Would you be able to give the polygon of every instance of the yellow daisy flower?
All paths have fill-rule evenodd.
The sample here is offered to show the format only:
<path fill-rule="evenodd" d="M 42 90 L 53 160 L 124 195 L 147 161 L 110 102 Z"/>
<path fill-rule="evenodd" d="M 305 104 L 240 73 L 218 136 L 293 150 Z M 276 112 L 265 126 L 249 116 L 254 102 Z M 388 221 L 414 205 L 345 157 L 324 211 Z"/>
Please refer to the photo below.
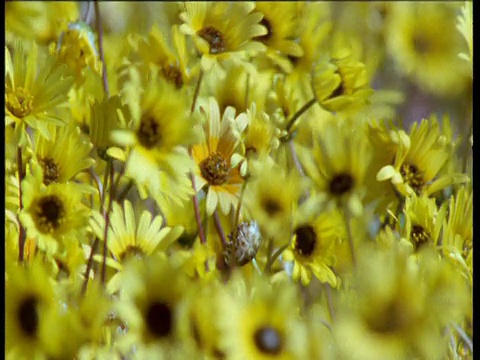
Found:
<path fill-rule="evenodd" d="M 49 330 L 51 326 L 48 309 L 55 306 L 54 290 L 52 282 L 40 261 L 34 261 L 31 265 L 25 267 L 12 263 L 6 269 L 6 291 L 5 306 L 6 324 L 5 355 L 12 359 L 46 359 Z"/>
<path fill-rule="evenodd" d="M 188 278 L 170 263 L 165 257 L 157 256 L 152 256 L 141 262 L 130 262 L 121 276 L 121 286 L 120 301 L 116 307 L 120 318 L 124 319 L 128 327 L 128 332 L 118 340 L 119 349 L 123 351 L 129 351 L 134 345 L 136 354 L 135 358 L 149 358 L 153 356 L 157 358 L 169 357 L 169 353 L 182 343 L 180 336 L 182 308 L 184 305 L 188 287 Z"/>
<path fill-rule="evenodd" d="M 145 186 L 156 200 L 161 204 L 165 199 L 176 200 L 187 197 L 191 192 L 191 183 L 186 175 L 193 165 L 186 148 L 195 141 L 195 132 L 196 118 L 189 115 L 189 111 L 185 94 L 175 90 L 172 85 L 158 77 L 158 72 L 151 68 L 146 79 L 141 79 L 142 75 L 146 78 L 147 74 L 142 74 L 135 67 L 130 67 L 129 72 L 130 79 L 125 85 L 122 92 L 130 111 L 131 119 L 128 125 L 129 129 L 120 129 L 112 132 L 112 138 L 117 144 L 128 147 L 127 151 L 128 155 L 125 174 L 135 180 L 137 185 Z"/>
<path fill-rule="evenodd" d="M 399 244 L 389 249 L 383 250 L 367 248 L 362 251 L 352 284 L 353 290 L 343 294 L 336 320 L 332 327 L 340 358 L 378 359 L 444 358 L 447 350 L 446 341 L 442 333 L 445 326 L 452 321 L 457 321 L 468 308 L 468 289 L 451 264 L 440 259 L 434 251 L 424 253 L 417 263 Z"/>
<path fill-rule="evenodd" d="M 88 222 L 89 209 L 82 202 L 82 194 L 77 185 L 72 183 L 62 184 L 53 184 L 46 186 L 43 182 L 43 172 L 40 166 L 32 166 L 32 173 L 28 173 L 22 183 L 23 209 L 20 214 L 20 220 L 27 232 L 27 236 L 35 239 L 39 248 L 50 254 L 55 253 L 62 241 L 69 241 L 82 234 L 85 229 Z"/>
<path fill-rule="evenodd" d="M 160 69 L 160 73 L 163 78 L 174 85 L 178 89 L 182 88 L 184 85 L 189 84 L 192 78 L 192 69 L 189 68 L 189 54 L 187 50 L 185 35 L 179 31 L 179 27 L 174 25 L 167 34 L 163 33 L 155 23 L 147 37 L 149 38 L 141 38 L 138 43 L 138 52 L 145 64 L 156 64 Z"/>
<path fill-rule="evenodd" d="M 256 52 L 265 50 L 264 45 L 257 41 L 253 41 L 255 37 L 265 35 L 267 30 L 259 24 L 262 14 L 253 11 L 255 7 L 254 2 L 239 2 L 235 3 L 223 2 L 184 2 L 184 11 L 179 16 L 184 23 L 179 27 L 182 32 L 192 37 L 196 47 L 202 55 L 201 61 L 202 67 L 205 71 L 211 68 L 214 63 L 232 58 L 246 65 L 246 52 Z"/>
<path fill-rule="evenodd" d="M 59 128 L 57 127 L 51 129 L 52 138 L 48 140 L 44 138 L 37 133 L 35 144 L 35 156 L 37 161 L 41 166 L 43 170 L 43 182 L 46 186 L 52 183 L 64 183 L 73 179 L 78 173 L 91 167 L 95 162 L 90 156 L 90 152 L 92 148 L 92 144 L 81 134 L 80 130 L 76 125 L 71 125 Z"/>
<path fill-rule="evenodd" d="M 302 20 L 297 22 L 299 37 L 299 44 L 303 51 L 302 57 L 290 56 L 288 57 L 292 64 L 292 70 L 289 76 L 292 80 L 298 81 L 307 88 L 311 85 L 311 74 L 313 66 L 319 59 L 322 53 L 327 53 L 328 36 L 331 32 L 332 24 L 330 20 L 330 3 L 322 2 L 308 2 L 303 5 L 303 11 L 299 16 Z"/>
<path fill-rule="evenodd" d="M 136 217 L 131 202 L 127 200 L 123 203 L 123 207 L 117 203 L 112 203 L 112 209 L 110 213 L 110 226 L 108 234 L 107 245 L 114 258 L 106 261 L 117 270 L 122 270 L 126 261 L 133 257 L 141 259 L 150 255 L 157 251 L 162 252 L 166 250 L 180 235 L 183 231 L 183 227 L 179 226 L 171 227 L 162 226 L 163 222 L 162 217 L 156 215 L 152 220 L 152 216 L 149 211 L 145 210 L 141 212 L 141 216 Z M 94 211 L 90 223 L 92 229 L 97 237 L 103 240 L 105 223 L 104 217 L 98 212 Z M 97 260 L 102 261 L 102 256 L 98 255 Z"/>
<path fill-rule="evenodd" d="M 312 149 L 297 147 L 298 155 L 307 174 L 312 180 L 318 192 L 326 198 L 326 209 L 342 208 L 347 210 L 354 215 L 360 215 L 363 211 L 363 199 L 370 182 L 369 166 L 372 154 L 370 144 L 365 138 L 363 127 L 342 125 L 338 123 L 328 123 L 322 133 L 314 134 L 314 143 Z"/>
<path fill-rule="evenodd" d="M 413 195 L 406 199 L 404 208 L 405 218 L 405 238 L 409 239 L 415 251 L 419 251 L 425 247 L 438 245 L 440 233 L 442 228 L 446 210 L 445 205 L 438 209 L 435 200 L 424 196 L 420 197 Z"/>
<path fill-rule="evenodd" d="M 334 255 L 335 245 L 346 238 L 345 224 L 341 214 L 337 211 L 329 212 L 324 212 L 317 216 L 310 214 L 308 201 L 299 209 L 296 215 L 296 224 L 294 228 L 292 241 L 289 247 L 283 252 L 282 257 L 284 261 L 293 261 L 292 278 L 296 281 L 300 280 L 304 286 L 309 284 L 313 275 L 323 283 L 328 283 L 333 287 L 337 287 L 337 279 L 332 270 L 332 266 L 336 264 Z"/>
<path fill-rule="evenodd" d="M 209 278 L 209 280 L 200 282 L 192 290 L 191 294 L 185 298 L 187 305 L 184 309 L 182 316 L 187 320 L 181 321 L 182 329 L 182 337 L 188 341 L 194 343 L 194 347 L 207 358 L 213 359 L 225 356 L 225 354 L 221 349 L 221 343 L 222 333 L 219 325 L 222 315 L 221 308 L 224 297 L 224 289 L 221 283 L 214 278 Z"/>
<path fill-rule="evenodd" d="M 266 56 L 274 62 L 280 65 L 286 72 L 290 72 L 290 64 L 286 57 L 289 56 L 300 57 L 304 54 L 302 48 L 295 40 L 298 29 L 298 24 L 299 20 L 296 15 L 298 5 L 293 2 L 280 3 L 278 2 L 257 2 L 255 6 L 256 10 L 262 13 L 263 17 L 260 22 L 267 30 L 267 34 L 255 37 L 256 40 L 261 42 L 267 46 Z"/>
<path fill-rule="evenodd" d="M 296 359 L 305 358 L 307 346 L 306 329 L 304 323 L 300 321 L 296 310 L 298 305 L 294 289 L 290 283 L 284 283 L 270 286 L 265 279 L 256 277 L 253 283 L 254 292 L 250 295 L 244 291 L 226 298 L 222 307 L 226 313 L 222 320 L 221 329 L 223 336 L 223 346 L 228 359 Z"/>
<path fill-rule="evenodd" d="M 434 116 L 429 119 L 423 119 L 420 124 L 414 123 L 408 136 L 403 130 L 399 130 L 390 132 L 391 141 L 398 146 L 392 165 L 386 165 L 377 173 L 377 180 L 380 181 L 390 180 L 398 192 L 404 196 L 408 196 L 414 193 L 418 195 L 424 194 L 428 196 L 450 185 L 455 184 L 469 182 L 468 175 L 455 173 L 451 174 L 446 174 L 436 178 L 439 172 L 446 162 L 449 155 L 444 141 L 441 136 L 437 119 Z"/>
<path fill-rule="evenodd" d="M 244 203 L 252 218 L 258 223 L 264 239 L 273 238 L 276 244 L 281 245 L 285 245 L 289 240 L 293 225 L 291 218 L 294 212 L 303 189 L 304 185 L 295 172 L 288 173 L 269 157 L 264 157 L 253 162 L 251 167 L 252 179 L 247 185 L 245 196 Z"/>
<path fill-rule="evenodd" d="M 318 103 L 325 109 L 329 111 L 336 112 L 344 111 L 350 109 L 360 107 L 365 104 L 368 98 L 373 92 L 369 85 L 369 81 L 365 64 L 355 59 L 350 50 L 343 48 L 332 55 L 328 61 L 324 60 L 320 60 L 313 69 L 312 80 L 313 89 Z"/>
<path fill-rule="evenodd" d="M 461 95 L 466 88 L 470 70 L 467 64 L 457 56 L 463 49 L 462 37 L 455 27 L 457 5 L 433 3 L 398 3 L 391 7 L 386 26 L 386 46 L 400 70 L 414 80 L 424 90 L 440 96 Z"/>
<path fill-rule="evenodd" d="M 457 191 L 455 195 L 451 197 L 448 203 L 448 215 L 445 220 L 442 233 L 442 245 L 441 243 L 442 252 L 460 265 L 464 272 L 469 275 L 469 279 L 472 280 L 473 271 L 472 264 L 473 242 L 473 192 L 471 186 L 466 187 L 462 187 Z"/>
<path fill-rule="evenodd" d="M 202 104 L 203 99 L 208 101 L 208 97 L 212 96 L 217 100 L 220 109 L 220 113 L 224 113 L 225 109 L 229 106 L 233 107 L 237 113 L 246 112 L 254 102 L 258 108 L 263 109 L 266 97 L 271 85 L 271 74 L 266 71 L 257 71 L 251 74 L 242 66 L 233 62 L 227 62 L 224 66 L 224 74 L 218 71 L 209 71 L 203 78 L 201 95 L 204 95 L 198 99 L 198 105 Z"/>
<path fill-rule="evenodd" d="M 79 86 L 85 81 L 86 71 L 92 71 L 100 75 L 102 74 L 102 66 L 96 46 L 96 35 L 88 24 L 80 22 L 70 23 L 67 30 L 63 32 L 59 39 L 55 54 L 59 62 L 66 64 L 76 74 L 76 85 Z"/>
<path fill-rule="evenodd" d="M 80 7 L 78 2 L 47 2 L 33 1 L 31 2 L 16 2 L 6 3 L 5 6 L 7 43 L 11 43 L 15 37 L 19 37 L 34 40 L 37 44 L 48 45 L 51 41 L 56 42 L 61 31 L 65 28 L 69 22 L 77 20 L 80 14 Z"/>
<path fill-rule="evenodd" d="M 224 214 L 228 214 L 233 206 L 237 205 L 243 180 L 240 174 L 239 166 L 232 166 L 232 157 L 239 142 L 238 126 L 243 130 L 247 123 L 247 117 L 245 113 L 239 114 L 235 119 L 235 110 L 230 107 L 226 109 L 221 120 L 217 101 L 213 97 L 209 98 L 207 112 L 205 114 L 207 118 L 204 124 L 203 138 L 201 142 L 192 147 L 192 157 L 197 165 L 195 173 L 195 179 L 197 190 L 201 190 L 204 186 L 208 186 L 206 201 L 206 208 L 207 214 L 212 215 L 219 204 L 221 210 Z"/>
<path fill-rule="evenodd" d="M 57 65 L 52 57 L 48 56 L 44 58 L 39 56 L 38 47 L 34 42 L 28 52 L 22 42 L 17 41 L 14 45 L 14 55 L 12 60 L 10 50 L 6 47 L 5 62 L 5 126 L 15 123 L 16 136 L 24 144 L 26 134 L 25 127 L 28 126 L 39 131 L 46 139 L 51 138 L 46 124 L 64 125 L 65 121 L 54 112 L 59 108 L 67 104 L 67 94 L 73 83 L 74 79 L 67 76 L 66 67 Z"/>

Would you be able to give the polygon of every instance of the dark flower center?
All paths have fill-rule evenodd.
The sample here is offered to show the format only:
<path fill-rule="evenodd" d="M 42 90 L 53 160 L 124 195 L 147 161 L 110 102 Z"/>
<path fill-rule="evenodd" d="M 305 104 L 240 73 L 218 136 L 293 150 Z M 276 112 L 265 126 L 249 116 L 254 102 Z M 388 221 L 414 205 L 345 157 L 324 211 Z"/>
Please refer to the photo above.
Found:
<path fill-rule="evenodd" d="M 333 91 L 329 98 L 331 99 L 345 94 L 346 90 L 344 86 L 344 81 L 342 76 L 340 72 L 337 70 L 338 71 L 334 72 L 340 76 L 340 82 L 336 89 Z"/>
<path fill-rule="evenodd" d="M 20 327 L 23 332 L 27 336 L 32 338 L 35 337 L 38 329 L 39 322 L 38 315 L 36 310 L 38 302 L 35 296 L 32 295 L 25 298 L 19 305 L 17 314 Z"/>
<path fill-rule="evenodd" d="M 207 180 L 210 185 L 221 185 L 227 182 L 229 173 L 229 167 L 227 161 L 218 153 L 212 153 L 211 155 L 200 163 L 200 168 L 202 176 Z"/>
<path fill-rule="evenodd" d="M 378 309 L 374 311 L 367 317 L 366 322 L 371 331 L 380 334 L 391 334 L 396 333 L 406 328 L 410 321 L 410 315 L 396 299 L 395 299 L 385 304 Z"/>
<path fill-rule="evenodd" d="M 178 68 L 178 67 L 171 65 L 166 66 L 168 67 L 162 67 L 162 73 L 166 80 L 175 85 L 176 88 L 179 89 L 183 86 L 184 82 L 183 81 L 183 77 L 181 72 Z"/>
<path fill-rule="evenodd" d="M 418 225 L 413 225 L 411 231 L 411 239 L 413 240 L 413 244 L 416 250 L 432 241 L 430 235 L 422 226 Z"/>
<path fill-rule="evenodd" d="M 424 185 L 423 174 L 414 164 L 405 163 L 400 167 L 400 172 L 405 182 L 414 190 L 417 195 L 421 195 L 420 194 Z"/>
<path fill-rule="evenodd" d="M 169 305 L 161 302 L 152 302 L 149 306 L 146 313 L 146 322 L 148 329 L 155 337 L 159 338 L 163 338 L 168 336 L 171 334 L 173 326 L 173 316 L 172 311 Z"/>
<path fill-rule="evenodd" d="M 222 34 L 219 30 L 212 26 L 206 26 L 198 31 L 197 34 L 199 36 L 209 43 L 210 48 L 209 50 L 210 54 L 217 54 L 225 52 L 226 46 L 224 38 Z"/>
<path fill-rule="evenodd" d="M 41 159 L 39 162 L 43 169 L 43 181 L 45 185 L 48 185 L 52 183 L 52 182 L 56 182 L 59 176 L 59 172 L 58 167 L 53 158 L 46 158 L 45 159 Z"/>
<path fill-rule="evenodd" d="M 140 144 L 149 149 L 150 149 L 159 144 L 162 138 L 160 131 L 160 126 L 157 120 L 151 117 L 142 117 L 140 127 L 138 130 L 137 135 Z"/>
<path fill-rule="evenodd" d="M 267 198 L 263 203 L 263 207 L 267 213 L 271 216 L 275 216 L 277 213 L 281 212 L 282 208 L 281 206 L 276 199 L 271 198 Z"/>
<path fill-rule="evenodd" d="M 36 217 L 36 224 L 40 231 L 44 233 L 49 233 L 54 231 L 58 229 L 64 219 L 65 214 L 65 210 L 63 202 L 55 195 L 48 195 L 41 198 L 38 202 L 35 213 Z"/>
<path fill-rule="evenodd" d="M 270 326 L 262 327 L 255 332 L 254 339 L 255 343 L 257 347 L 262 353 L 272 355 L 277 355 L 281 352 L 282 348 L 282 340 L 281 336 L 277 330 Z"/>
<path fill-rule="evenodd" d="M 317 241 L 317 237 L 315 232 L 311 225 L 305 225 L 298 227 L 295 231 L 296 239 L 295 244 L 295 248 L 300 255 L 304 256 L 308 256 L 312 254 L 315 248 Z"/>
<path fill-rule="evenodd" d="M 264 16 L 260 22 L 260 25 L 262 25 L 266 28 L 267 32 L 265 35 L 263 35 L 255 37 L 255 39 L 263 42 L 267 41 L 272 35 L 272 31 L 270 22 L 269 22 Z"/>
<path fill-rule="evenodd" d="M 415 50 L 416 53 L 420 55 L 424 55 L 428 53 L 430 51 L 431 45 L 430 41 L 422 34 L 415 34 L 413 37 L 413 46 Z"/>
<path fill-rule="evenodd" d="M 334 195 L 341 195 L 351 190 L 354 184 L 354 180 L 352 176 L 351 175 L 346 173 L 342 173 L 333 177 L 333 178 L 330 182 L 329 187 L 330 193 Z"/>
<path fill-rule="evenodd" d="M 124 251 L 120 254 L 120 259 L 122 262 L 133 257 L 138 258 L 142 258 L 145 254 L 143 250 L 139 247 L 134 245 L 128 245 Z"/>

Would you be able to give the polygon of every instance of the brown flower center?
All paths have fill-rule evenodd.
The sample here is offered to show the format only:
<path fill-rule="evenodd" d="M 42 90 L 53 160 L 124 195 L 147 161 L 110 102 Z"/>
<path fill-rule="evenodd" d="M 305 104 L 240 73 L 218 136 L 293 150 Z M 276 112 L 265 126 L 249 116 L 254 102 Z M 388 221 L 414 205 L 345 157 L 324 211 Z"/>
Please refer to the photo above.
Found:
<path fill-rule="evenodd" d="M 255 332 L 254 337 L 255 344 L 260 351 L 265 354 L 272 355 L 277 355 L 281 352 L 282 348 L 282 338 L 280 333 L 274 328 L 270 326 L 264 326 L 259 329 Z"/>
<path fill-rule="evenodd" d="M 224 38 L 222 34 L 219 30 L 212 26 L 207 26 L 197 31 L 197 35 L 204 39 L 208 43 L 210 47 L 209 52 L 211 54 L 217 54 L 225 52 L 226 46 Z"/>
<path fill-rule="evenodd" d="M 165 79 L 174 85 L 178 90 L 182 87 L 184 83 L 182 74 L 179 68 L 173 65 L 169 65 L 165 67 L 162 67 L 162 72 Z"/>
<path fill-rule="evenodd" d="M 423 178 L 423 173 L 413 164 L 409 163 L 405 163 L 400 167 L 400 172 L 403 178 L 405 183 L 406 183 L 414 190 L 417 195 L 421 195 L 420 194 L 425 184 Z"/>
<path fill-rule="evenodd" d="M 47 195 L 38 200 L 35 210 L 36 225 L 40 232 L 45 233 L 51 233 L 58 229 L 64 220 L 65 214 L 65 208 L 63 203 L 60 198 L 55 195 Z"/>
<path fill-rule="evenodd" d="M 410 324 L 411 319 L 411 315 L 407 309 L 397 300 L 393 299 L 389 303 L 384 304 L 374 311 L 369 314 L 365 320 L 369 329 L 374 332 L 380 334 L 394 334 L 400 332 Z"/>
<path fill-rule="evenodd" d="M 207 180 L 210 185 L 221 185 L 227 182 L 229 173 L 229 165 L 227 161 L 218 153 L 212 153 L 211 155 L 200 163 L 200 168 L 202 176 Z"/>
<path fill-rule="evenodd" d="M 9 91 L 5 96 L 6 106 L 9 111 L 15 116 L 19 118 L 25 117 L 31 113 L 33 109 L 33 97 L 28 90 L 21 87 L 16 87 L 15 92 Z"/>
<path fill-rule="evenodd" d="M 138 259 L 143 257 L 145 254 L 143 250 L 139 247 L 134 245 L 128 245 L 125 250 L 119 255 L 121 262 L 123 262 L 130 258 L 134 257 Z"/>
<path fill-rule="evenodd" d="M 160 126 L 157 120 L 152 117 L 148 116 L 146 117 L 142 117 L 139 129 L 138 128 L 137 134 L 138 140 L 140 144 L 149 149 L 150 149 L 159 144 L 162 139 L 162 136 L 160 132 Z"/>
<path fill-rule="evenodd" d="M 329 187 L 330 193 L 334 195 L 339 196 L 351 190 L 354 184 L 354 180 L 352 176 L 350 174 L 346 173 L 342 173 L 335 176 L 333 178 L 330 182 Z"/>
<path fill-rule="evenodd" d="M 317 241 L 317 237 L 315 232 L 312 226 L 308 225 L 297 227 L 295 231 L 296 238 L 295 245 L 295 249 L 300 255 L 308 257 L 312 254 L 315 248 Z"/>
<path fill-rule="evenodd" d="M 264 209 L 269 215 L 273 217 L 274 216 L 278 213 L 281 212 L 282 208 L 281 204 L 275 199 L 271 198 L 267 198 L 263 203 L 263 207 Z"/>
<path fill-rule="evenodd" d="M 413 225 L 411 231 L 411 239 L 413 240 L 413 244 L 415 248 L 415 250 L 417 250 L 421 247 L 431 242 L 432 240 L 430 235 L 422 226 L 418 225 Z"/>
<path fill-rule="evenodd" d="M 413 46 L 415 50 L 416 53 L 420 55 L 425 55 L 429 52 L 431 47 L 431 43 L 427 37 L 422 34 L 418 33 L 413 36 Z"/>
<path fill-rule="evenodd" d="M 40 159 L 39 162 L 43 169 L 43 182 L 45 185 L 49 185 L 53 182 L 57 182 L 59 175 L 59 171 L 58 167 L 53 158 L 43 158 L 45 159 Z"/>
<path fill-rule="evenodd" d="M 150 332 L 157 338 L 163 338 L 168 336 L 172 333 L 173 327 L 173 315 L 171 307 L 167 304 L 162 302 L 154 301 L 148 307 L 145 318 L 147 327 Z"/>
<path fill-rule="evenodd" d="M 17 311 L 18 321 L 21 329 L 26 336 L 32 338 L 36 336 L 38 330 L 39 322 L 37 308 L 38 301 L 36 297 L 31 295 L 21 301 Z"/>

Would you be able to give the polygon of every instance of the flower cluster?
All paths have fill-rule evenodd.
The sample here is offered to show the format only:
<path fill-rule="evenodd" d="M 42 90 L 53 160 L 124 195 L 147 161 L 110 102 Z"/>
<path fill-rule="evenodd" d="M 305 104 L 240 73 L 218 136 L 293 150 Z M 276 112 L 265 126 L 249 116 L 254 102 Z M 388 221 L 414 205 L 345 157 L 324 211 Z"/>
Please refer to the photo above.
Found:
<path fill-rule="evenodd" d="M 472 359 L 473 355 L 473 253 L 472 118 L 473 11 L 471 3 L 341 2 L 82 2 L 6 2 L 5 91 L 5 201 L 6 359 Z"/>

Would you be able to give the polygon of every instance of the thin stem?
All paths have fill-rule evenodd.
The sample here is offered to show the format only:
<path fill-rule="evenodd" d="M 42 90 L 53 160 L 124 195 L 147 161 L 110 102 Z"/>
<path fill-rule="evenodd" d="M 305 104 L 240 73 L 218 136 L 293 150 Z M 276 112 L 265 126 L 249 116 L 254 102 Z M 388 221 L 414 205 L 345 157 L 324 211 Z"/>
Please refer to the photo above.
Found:
<path fill-rule="evenodd" d="M 194 194 L 192 197 L 196 222 L 199 234 L 201 244 L 206 244 L 206 240 L 205 235 L 203 229 L 202 221 L 200 211 L 198 199 L 196 193 L 197 193 L 195 181 L 195 176 L 192 171 L 191 173 L 190 171 L 190 177 Z"/>
<path fill-rule="evenodd" d="M 201 70 L 197 82 L 195 90 L 192 104 L 191 109 L 191 113 L 193 113 L 195 109 L 196 103 L 200 90 L 201 85 L 203 78 L 204 73 L 203 70 Z"/>
<path fill-rule="evenodd" d="M 343 213 L 345 222 L 345 227 L 346 225 L 348 239 L 351 255 L 353 265 L 356 266 L 356 255 L 354 246 L 352 230 L 351 229 L 350 217 L 348 214 L 348 209 L 344 209 Z"/>
<path fill-rule="evenodd" d="M 247 73 L 246 83 L 245 98 L 245 109 L 247 109 L 249 108 L 248 104 L 249 106 L 248 99 L 249 101 L 249 97 L 250 79 L 250 74 Z"/>
<path fill-rule="evenodd" d="M 23 170 L 22 148 L 19 146 L 17 149 L 17 165 L 18 169 L 19 187 L 19 214 L 23 208 L 22 189 L 22 181 L 24 178 L 25 174 Z M 24 250 L 26 238 L 26 234 L 25 230 L 18 218 L 19 228 L 19 237 L 18 241 L 19 247 L 19 259 L 18 257 L 19 262 L 24 262 Z"/>
<path fill-rule="evenodd" d="M 103 256 L 101 276 L 101 280 L 104 285 L 106 278 L 106 260 L 108 248 L 108 231 L 110 223 L 110 213 L 112 206 L 114 195 L 115 194 L 114 187 L 114 169 L 113 164 L 111 159 L 107 162 L 110 163 L 109 169 L 110 171 L 110 193 L 107 210 L 105 214 L 105 226 L 103 236 L 104 241 L 103 252 Z"/>
<path fill-rule="evenodd" d="M 99 237 L 95 237 L 95 239 L 92 245 L 87 263 L 87 269 L 86 269 L 84 282 L 82 286 L 81 294 L 84 295 L 87 289 L 89 279 L 91 270 L 93 265 L 93 256 L 98 246 L 99 241 Z"/>
<path fill-rule="evenodd" d="M 228 248 L 227 247 L 227 242 L 223 228 L 221 224 L 220 218 L 218 214 L 217 210 L 215 210 L 213 216 L 214 214 L 214 221 L 215 227 L 217 232 L 220 237 L 224 249 Z"/>
<path fill-rule="evenodd" d="M 94 182 L 97 188 L 100 199 L 100 201 L 102 200 L 103 188 L 102 182 L 101 181 L 99 177 L 92 168 L 89 168 L 88 174 L 89 173 L 91 179 L 95 181 Z"/>
<path fill-rule="evenodd" d="M 324 286 L 325 289 L 327 302 L 328 308 L 329 313 L 332 321 L 335 321 L 336 315 L 335 316 L 335 311 L 333 306 L 332 291 L 331 286 L 327 283 L 325 283 Z"/>
<path fill-rule="evenodd" d="M 285 245 L 277 249 L 268 260 L 268 261 L 265 267 L 265 273 L 269 273 L 275 261 L 284 251 L 289 245 L 290 244 L 285 244 Z"/>
<path fill-rule="evenodd" d="M 101 196 L 100 209 L 100 213 L 104 214 L 104 208 L 105 204 L 106 194 L 108 183 L 108 175 L 110 171 L 110 166 L 114 166 L 113 165 L 110 159 L 109 161 L 107 161 L 105 170 L 104 174 L 102 191 Z"/>
<path fill-rule="evenodd" d="M 87 6 L 83 19 L 83 22 L 87 23 L 85 24 L 90 24 L 92 15 L 91 9 L 92 9 L 91 5 L 91 1 L 87 1 L 86 7 Z"/>
<path fill-rule="evenodd" d="M 109 94 L 109 89 L 108 82 L 106 65 L 105 60 L 103 46 L 103 30 L 102 26 L 98 0 L 95 0 L 94 4 L 95 8 L 95 21 L 96 29 L 98 37 L 98 43 L 100 59 L 102 62 L 102 72 L 103 88 L 108 98 Z"/>
<path fill-rule="evenodd" d="M 134 183 L 133 180 L 129 180 L 129 182 L 120 194 L 118 195 L 117 200 L 118 202 L 122 202 L 125 198 L 130 190 L 133 186 Z"/>
<path fill-rule="evenodd" d="M 201 244 L 206 244 L 206 238 L 203 229 L 199 205 L 195 180 L 195 176 L 193 172 L 190 172 L 190 177 L 194 193 L 192 197 L 193 204 L 194 208 L 195 218 L 197 225 L 198 230 Z M 201 70 L 197 83 L 192 104 L 191 109 L 191 114 L 193 114 L 200 89 L 203 76 L 203 70 Z M 191 157 L 191 147 L 189 152 Z M 208 266 L 208 263 L 205 264 Z"/>
<path fill-rule="evenodd" d="M 284 141 L 286 141 L 290 140 L 291 134 L 291 129 L 300 116 L 304 114 L 312 105 L 316 103 L 316 100 L 317 99 L 313 98 L 305 104 L 296 112 L 288 123 L 285 129 L 286 130 L 288 134 L 285 138 Z"/>
<path fill-rule="evenodd" d="M 232 253 L 236 255 L 236 240 L 238 232 L 238 228 L 240 216 L 240 212 L 244 194 L 246 188 L 247 180 L 245 179 L 242 185 L 238 204 L 236 210 L 234 225 L 233 235 L 232 240 Z M 233 256 L 231 265 L 229 266 L 233 269 L 236 265 L 236 256 Z"/>

